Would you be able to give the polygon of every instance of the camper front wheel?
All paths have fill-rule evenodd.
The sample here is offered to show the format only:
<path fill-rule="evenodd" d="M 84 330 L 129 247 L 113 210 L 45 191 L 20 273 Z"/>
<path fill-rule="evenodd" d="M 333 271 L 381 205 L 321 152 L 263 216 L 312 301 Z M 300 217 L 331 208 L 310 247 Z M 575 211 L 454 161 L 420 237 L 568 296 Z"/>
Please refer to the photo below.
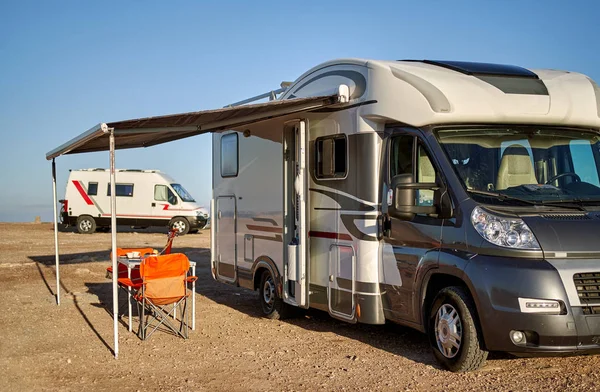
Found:
<path fill-rule="evenodd" d="M 93 217 L 89 216 L 80 216 L 77 220 L 77 229 L 79 233 L 84 234 L 91 234 L 95 232 L 96 228 L 96 223 Z"/>
<path fill-rule="evenodd" d="M 178 217 L 180 218 L 175 218 L 171 221 L 169 225 L 170 229 L 175 229 L 178 231 L 179 235 L 184 235 L 188 233 L 190 229 L 190 225 L 187 219 L 182 217 Z"/>
<path fill-rule="evenodd" d="M 428 332 L 434 355 L 440 364 L 454 372 L 463 372 L 475 370 L 481 367 L 487 359 L 488 352 L 482 348 L 482 341 L 478 326 L 474 304 L 469 294 L 462 287 L 454 286 L 442 289 L 437 295 L 431 307 Z"/>

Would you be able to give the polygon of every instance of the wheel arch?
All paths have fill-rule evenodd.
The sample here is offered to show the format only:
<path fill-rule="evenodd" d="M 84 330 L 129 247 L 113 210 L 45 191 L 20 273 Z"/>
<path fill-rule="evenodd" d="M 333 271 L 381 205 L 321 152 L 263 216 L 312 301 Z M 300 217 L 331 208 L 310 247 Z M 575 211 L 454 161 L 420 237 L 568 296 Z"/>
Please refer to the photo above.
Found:
<path fill-rule="evenodd" d="M 259 256 L 255 261 L 252 267 L 252 273 L 253 289 L 257 290 L 260 284 L 260 280 L 262 275 L 265 270 L 268 270 L 272 275 L 277 283 L 277 293 L 281 298 L 282 292 L 282 278 L 276 265 L 274 261 L 270 257 L 266 256 Z"/>
<path fill-rule="evenodd" d="M 452 286 L 457 286 L 463 288 L 470 297 L 473 302 L 475 313 L 474 320 L 479 328 L 483 345 L 486 347 L 480 316 L 481 312 L 477 298 L 474 294 L 474 289 L 468 279 L 464 279 L 464 275 L 456 274 L 450 271 L 446 271 L 437 269 L 429 270 L 426 275 L 420 290 L 421 318 L 421 324 L 427 334 L 429 326 L 428 320 L 430 308 L 437 294 L 444 288 Z"/>

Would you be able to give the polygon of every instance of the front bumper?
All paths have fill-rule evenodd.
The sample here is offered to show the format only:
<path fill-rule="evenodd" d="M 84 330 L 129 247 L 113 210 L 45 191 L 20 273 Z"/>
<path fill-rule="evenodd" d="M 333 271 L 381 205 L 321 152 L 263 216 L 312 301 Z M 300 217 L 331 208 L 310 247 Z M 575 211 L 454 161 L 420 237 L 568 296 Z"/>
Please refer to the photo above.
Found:
<path fill-rule="evenodd" d="M 201 216 L 197 216 L 189 218 L 190 226 L 191 229 L 202 229 L 208 225 L 209 219 Z"/>
<path fill-rule="evenodd" d="M 484 339 L 487 349 L 491 351 L 503 351 L 523 355 L 600 354 L 600 315 L 585 315 L 582 307 L 571 305 L 564 285 L 558 272 L 551 264 L 544 260 L 510 259 L 503 257 L 492 257 L 479 255 L 471 260 L 465 270 L 466 277 L 473 287 L 477 309 Z M 563 314 L 554 315 L 521 312 L 518 302 L 519 297 L 557 300 L 563 303 Z M 523 331 L 527 338 L 526 344 L 514 344 L 510 337 L 511 331 Z"/>

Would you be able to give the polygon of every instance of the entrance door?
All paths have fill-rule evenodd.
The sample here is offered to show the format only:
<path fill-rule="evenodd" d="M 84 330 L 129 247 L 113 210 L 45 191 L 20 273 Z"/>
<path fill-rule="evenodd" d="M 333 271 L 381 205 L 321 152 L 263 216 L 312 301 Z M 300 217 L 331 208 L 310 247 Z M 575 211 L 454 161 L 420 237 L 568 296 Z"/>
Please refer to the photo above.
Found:
<path fill-rule="evenodd" d="M 284 130 L 283 146 L 284 150 L 284 229 L 284 301 L 303 308 L 308 308 L 308 263 L 309 257 L 308 234 L 308 197 L 307 130 L 305 121 L 299 121 L 288 125 Z"/>
<path fill-rule="evenodd" d="M 329 254 L 329 276 L 328 289 L 329 311 L 332 316 L 343 319 L 351 320 L 354 318 L 355 306 L 355 289 L 354 285 L 355 279 L 355 254 L 352 246 L 331 244 Z"/>
<path fill-rule="evenodd" d="M 233 282 L 236 278 L 236 261 L 237 257 L 236 236 L 236 200 L 235 196 L 221 196 L 217 198 L 216 207 L 216 233 L 217 267 L 217 277 L 221 280 L 228 282 Z"/>

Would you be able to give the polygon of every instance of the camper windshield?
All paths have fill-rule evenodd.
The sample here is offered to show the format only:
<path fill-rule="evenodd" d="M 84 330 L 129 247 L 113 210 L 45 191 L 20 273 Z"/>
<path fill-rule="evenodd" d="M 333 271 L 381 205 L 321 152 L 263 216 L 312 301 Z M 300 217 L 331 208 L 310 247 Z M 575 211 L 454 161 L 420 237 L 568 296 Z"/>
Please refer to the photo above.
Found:
<path fill-rule="evenodd" d="M 171 184 L 171 186 L 176 192 L 179 195 L 183 202 L 195 202 L 195 201 L 191 195 L 179 184 Z"/>
<path fill-rule="evenodd" d="M 600 205 L 600 138 L 599 133 L 570 129 L 531 127 L 446 129 L 437 131 L 437 136 L 456 172 L 467 190 L 474 199 L 491 203 L 539 204 L 572 203 L 579 205 Z"/>

